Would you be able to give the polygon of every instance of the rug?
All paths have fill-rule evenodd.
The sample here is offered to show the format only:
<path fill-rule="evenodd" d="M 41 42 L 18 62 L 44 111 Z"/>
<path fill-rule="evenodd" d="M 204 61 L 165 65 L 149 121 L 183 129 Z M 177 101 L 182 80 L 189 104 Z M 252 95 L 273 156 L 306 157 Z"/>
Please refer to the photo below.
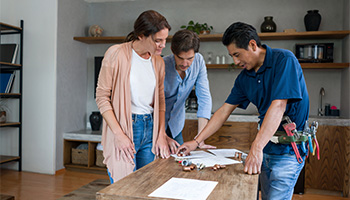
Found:
<path fill-rule="evenodd" d="M 95 200 L 96 198 L 96 192 L 97 192 L 110 185 L 110 181 L 106 179 L 98 179 L 96 180 L 95 180 L 86 185 L 85 185 L 78 189 L 73 191 L 74 192 L 69 193 L 58 199 L 59 200 Z"/>

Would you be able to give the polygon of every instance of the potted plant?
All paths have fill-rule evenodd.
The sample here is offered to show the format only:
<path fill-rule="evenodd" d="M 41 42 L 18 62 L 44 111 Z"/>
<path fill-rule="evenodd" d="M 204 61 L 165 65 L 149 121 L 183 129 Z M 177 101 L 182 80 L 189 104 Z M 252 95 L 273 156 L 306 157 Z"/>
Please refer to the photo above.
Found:
<path fill-rule="evenodd" d="M 9 109 L 6 104 L 6 100 L 4 99 L 0 99 L 0 123 L 6 123 L 7 119 L 6 114 L 9 110 Z"/>
<path fill-rule="evenodd" d="M 185 25 L 181 26 L 181 28 L 193 31 L 197 33 L 198 35 L 201 34 L 209 34 L 213 28 L 213 27 L 208 25 L 207 23 L 201 24 L 197 22 L 195 24 L 193 20 L 191 20 L 189 21 L 187 26 Z"/>

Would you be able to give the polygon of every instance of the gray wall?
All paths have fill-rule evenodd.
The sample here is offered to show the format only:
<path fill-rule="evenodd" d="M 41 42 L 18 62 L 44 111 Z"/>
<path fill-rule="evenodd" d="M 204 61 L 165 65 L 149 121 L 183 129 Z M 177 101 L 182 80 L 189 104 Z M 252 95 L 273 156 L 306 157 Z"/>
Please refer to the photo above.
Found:
<path fill-rule="evenodd" d="M 350 84 L 350 68 L 349 68 L 342 70 L 341 83 L 341 106 L 342 110 L 341 115 L 342 116 L 349 118 L 350 116 L 350 88 L 349 90 Z M 343 23 L 344 30 L 350 30 L 350 5 L 349 0 L 344 0 L 343 11 L 344 14 Z M 350 62 L 350 40 L 348 35 L 344 40 L 343 45 L 343 61 L 346 62 Z"/>
<path fill-rule="evenodd" d="M 87 45 L 73 40 L 73 36 L 84 35 L 84 29 L 87 23 L 88 9 L 88 4 L 82 0 L 58 0 L 58 17 L 57 40 L 57 85 L 56 116 L 57 120 L 56 125 L 56 169 L 60 169 L 63 168 L 63 133 L 71 131 L 84 129 L 86 125 L 85 120 L 87 97 L 86 99 L 87 87 Z"/>
<path fill-rule="evenodd" d="M 104 28 L 104 36 L 121 36 L 125 35 L 131 31 L 133 27 L 133 23 L 139 14 L 145 10 L 152 9 L 156 10 L 164 15 L 168 20 L 172 28 L 170 35 L 174 34 L 178 30 L 190 20 L 205 22 L 214 26 L 214 33 L 223 33 L 226 28 L 232 23 L 236 21 L 241 21 L 252 24 L 260 31 L 260 26 L 263 21 L 264 16 L 272 15 L 277 26 L 277 31 L 281 32 L 285 29 L 294 28 L 298 31 L 305 31 L 303 19 L 308 10 L 313 9 L 318 9 L 322 17 L 321 25 L 319 30 L 323 31 L 330 30 L 344 30 L 345 16 L 346 10 L 343 5 L 350 0 L 337 0 L 333 1 L 323 0 L 311 0 L 307 1 L 301 0 L 290 1 L 284 0 L 277 1 L 273 0 L 256 1 L 252 0 L 241 1 L 235 0 L 221 0 L 217 1 L 205 0 L 181 0 L 177 1 L 147 0 L 140 1 L 97 3 L 90 3 L 89 25 L 97 24 Z M 344 75 L 344 71 L 349 73 L 349 69 L 319 70 L 321 69 L 305 69 L 304 72 L 310 97 L 310 115 L 317 115 L 320 88 L 324 87 L 327 93 L 323 98 L 323 102 L 340 107 L 342 115 L 349 117 L 349 112 L 343 111 L 342 107 L 347 110 L 349 102 L 345 94 L 349 95 L 349 86 L 344 84 L 344 80 L 349 75 Z M 241 70 L 230 71 L 222 69 L 209 69 L 208 74 L 213 101 L 213 111 L 217 110 L 225 100 L 231 89 L 235 78 Z M 97 109 L 93 97 L 93 73 L 92 75 L 93 63 L 92 61 L 94 56 L 101 56 L 110 45 L 88 45 L 88 77 L 87 114 Z M 295 43 L 306 42 L 335 42 L 335 62 L 342 62 L 349 57 L 341 53 L 343 48 L 341 40 L 297 40 L 285 41 L 282 40 L 278 41 L 262 41 L 274 48 L 285 48 L 294 51 L 294 47 Z M 226 48 L 219 42 L 202 42 L 200 52 L 206 57 L 209 51 L 216 55 L 227 55 Z M 257 113 L 255 106 L 250 106 L 247 111 L 237 109 L 235 113 L 253 114 Z M 170 54 L 169 43 L 163 53 L 165 55 Z M 228 62 L 232 62 L 231 58 L 227 57 Z"/>

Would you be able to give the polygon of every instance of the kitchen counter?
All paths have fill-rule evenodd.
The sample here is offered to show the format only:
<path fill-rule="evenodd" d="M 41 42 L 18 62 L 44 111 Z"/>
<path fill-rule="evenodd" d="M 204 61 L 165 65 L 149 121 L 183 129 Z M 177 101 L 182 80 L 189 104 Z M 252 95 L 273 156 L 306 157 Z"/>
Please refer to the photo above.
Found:
<path fill-rule="evenodd" d="M 78 130 L 80 131 L 68 132 L 64 133 L 63 136 L 64 139 L 73 140 L 91 141 L 101 141 L 102 135 L 101 131 L 83 130 Z"/>
<path fill-rule="evenodd" d="M 320 116 L 310 116 L 308 122 L 316 121 L 320 124 L 319 125 L 339 126 L 350 126 L 350 119 L 340 118 L 342 117 L 328 116 L 324 116 L 318 117 Z M 240 122 L 258 122 L 259 120 L 258 116 L 256 115 L 237 115 L 231 114 L 233 115 L 230 115 L 227 121 Z M 195 113 L 186 113 L 185 117 L 187 118 L 185 119 L 197 119 L 197 114 Z"/>

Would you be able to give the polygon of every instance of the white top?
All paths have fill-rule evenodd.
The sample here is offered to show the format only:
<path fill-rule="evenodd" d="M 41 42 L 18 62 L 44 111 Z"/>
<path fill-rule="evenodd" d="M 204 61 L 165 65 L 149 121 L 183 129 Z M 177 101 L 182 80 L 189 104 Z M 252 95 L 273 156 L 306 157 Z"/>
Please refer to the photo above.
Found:
<path fill-rule="evenodd" d="M 154 92 L 156 84 L 156 79 L 153 66 L 151 61 L 151 57 L 148 59 L 141 58 L 133 49 L 130 75 L 131 97 L 131 110 L 133 114 L 149 114 L 153 112 Z"/>

